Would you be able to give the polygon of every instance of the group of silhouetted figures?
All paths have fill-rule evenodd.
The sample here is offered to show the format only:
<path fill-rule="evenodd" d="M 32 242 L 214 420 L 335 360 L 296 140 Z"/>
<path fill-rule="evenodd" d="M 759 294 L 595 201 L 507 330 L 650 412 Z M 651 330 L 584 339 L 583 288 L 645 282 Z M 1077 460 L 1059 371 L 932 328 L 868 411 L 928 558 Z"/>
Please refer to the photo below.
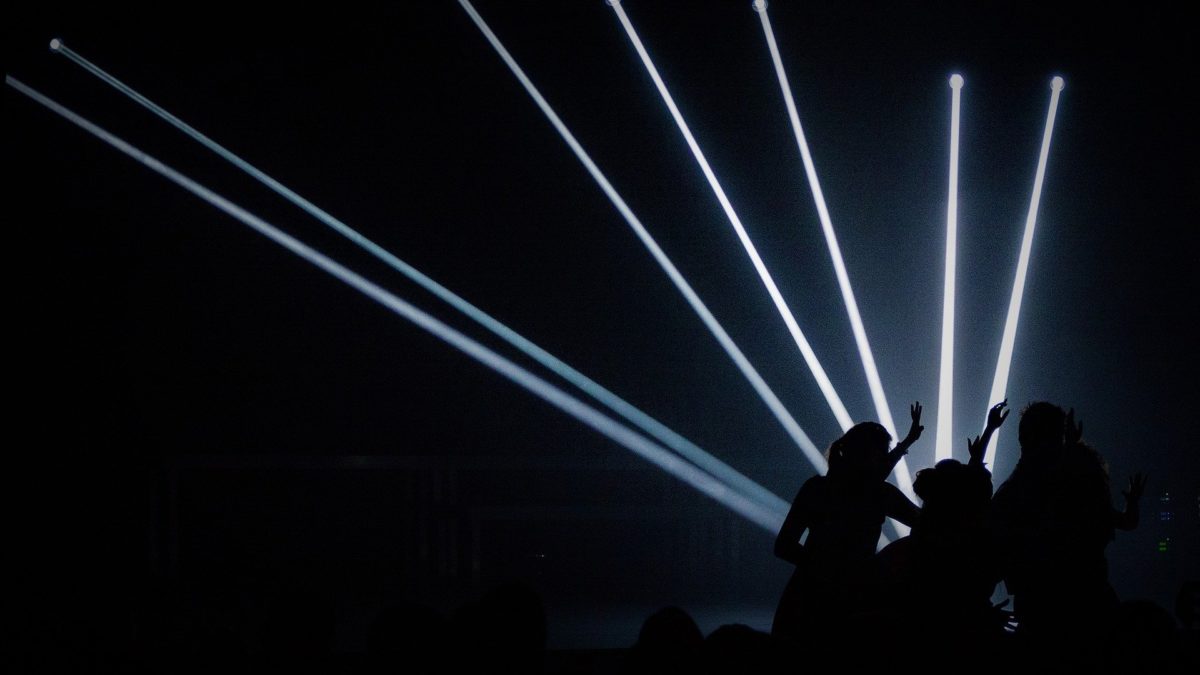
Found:
<path fill-rule="evenodd" d="M 890 435 L 881 425 L 867 421 L 851 428 L 828 448 L 828 474 L 809 479 L 800 489 L 776 541 L 775 554 L 797 567 L 778 605 L 772 635 L 829 664 L 846 661 L 883 665 L 914 649 L 921 650 L 924 667 L 987 669 L 1001 661 L 1041 666 L 1108 667 L 1125 657 L 1115 653 L 1122 621 L 1128 618 L 1109 582 L 1105 550 L 1117 530 L 1134 529 L 1146 480 L 1139 474 L 1129 479 L 1123 510 L 1113 507 L 1107 469 L 1102 457 L 1082 439 L 1082 426 L 1069 411 L 1045 402 L 1031 404 L 1022 413 L 1019 425 L 1020 458 L 1010 477 L 993 493 L 992 477 L 983 460 L 991 437 L 1009 415 L 1004 401 L 990 409 L 983 434 L 968 441 L 968 463 L 947 459 L 917 473 L 912 488 L 923 504 L 919 508 L 885 479 L 921 432 L 919 403 L 911 407 L 912 425 L 908 435 L 889 453 Z M 911 533 L 876 552 L 886 517 L 911 527 Z M 1012 597 L 1012 607 L 992 604 L 993 591 L 1002 580 Z"/>
<path fill-rule="evenodd" d="M 1123 510 L 1113 508 L 1106 463 L 1082 438 L 1082 428 L 1072 413 L 1047 403 L 1033 403 L 1022 412 L 1019 427 L 1020 459 L 1009 477 L 995 492 L 985 459 L 988 442 L 1009 414 L 1003 402 L 990 409 L 982 436 L 968 441 L 968 463 L 946 459 L 917 473 L 913 486 L 921 508 L 885 479 L 922 433 L 920 404 L 911 407 L 912 428 L 893 450 L 887 430 L 872 421 L 854 426 L 828 448 L 828 473 L 809 479 L 800 489 L 775 542 L 775 554 L 795 566 L 768 634 L 740 624 L 725 625 L 705 636 L 687 612 L 671 606 L 648 617 L 630 649 L 547 652 L 547 620 L 541 597 L 531 587 L 514 583 L 497 587 L 448 616 L 419 604 L 393 605 L 379 614 L 368 630 L 366 655 L 333 654 L 333 606 L 299 593 L 270 602 L 261 630 L 251 643 L 219 622 L 199 621 L 158 592 L 142 617 L 122 622 L 115 613 L 74 655 L 56 647 L 37 648 L 55 672 L 322 673 L 663 673 L 700 674 L 846 672 L 882 667 L 892 672 L 1005 672 L 1200 673 L 1196 583 L 1184 584 L 1172 614 L 1148 601 L 1119 602 L 1109 582 L 1105 551 L 1116 530 L 1136 527 L 1145 481 L 1139 474 L 1129 479 Z M 886 517 L 911 527 L 911 534 L 879 548 Z M 991 602 L 1000 581 L 1014 599 L 1011 608 Z M 67 627 L 62 636 L 87 634 Z"/>

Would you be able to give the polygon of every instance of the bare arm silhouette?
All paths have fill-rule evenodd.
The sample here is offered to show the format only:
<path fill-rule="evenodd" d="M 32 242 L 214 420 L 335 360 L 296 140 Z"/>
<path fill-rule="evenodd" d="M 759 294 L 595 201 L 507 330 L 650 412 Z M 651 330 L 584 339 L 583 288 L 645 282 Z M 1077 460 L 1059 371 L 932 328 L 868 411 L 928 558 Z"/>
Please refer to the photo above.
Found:
<path fill-rule="evenodd" d="M 1126 504 L 1123 512 L 1113 510 L 1113 524 L 1115 528 L 1128 531 L 1136 528 L 1140 518 L 1140 500 L 1144 492 L 1146 481 L 1145 474 L 1137 473 L 1129 479 L 1128 489 L 1122 491 Z"/>
<path fill-rule="evenodd" d="M 920 508 L 913 503 L 907 496 L 896 487 L 886 482 L 884 487 L 887 491 L 885 504 L 887 516 L 910 527 L 915 526 L 920 514 Z"/>
<path fill-rule="evenodd" d="M 918 402 L 914 402 L 910 407 L 910 416 L 912 420 L 909 430 L 905 438 L 898 443 L 888 454 L 888 467 L 887 474 L 890 474 L 892 470 L 901 459 L 907 454 L 909 449 L 920 437 L 924 429 L 920 422 L 921 415 L 923 410 L 922 405 Z"/>
<path fill-rule="evenodd" d="M 984 467 L 984 459 L 987 447 L 993 434 L 1003 423 L 1007 419 L 1009 411 L 1005 409 L 1007 405 L 1007 398 L 990 408 L 983 433 L 973 439 L 967 437 L 969 458 L 968 465 Z"/>

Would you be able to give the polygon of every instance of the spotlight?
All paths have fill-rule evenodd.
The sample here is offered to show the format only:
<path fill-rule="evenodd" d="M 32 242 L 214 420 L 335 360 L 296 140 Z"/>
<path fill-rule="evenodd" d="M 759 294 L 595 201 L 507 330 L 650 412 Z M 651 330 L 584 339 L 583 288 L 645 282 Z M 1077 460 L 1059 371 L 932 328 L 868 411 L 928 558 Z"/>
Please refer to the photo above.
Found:
<path fill-rule="evenodd" d="M 724 505 L 772 534 L 780 529 L 784 516 L 733 490 L 697 467 L 522 367 L 452 328 L 216 193 L 13 78 L 6 75 L 6 84 L 95 136 L 104 142 L 346 284 L 538 397 Z"/>
<path fill-rule="evenodd" d="M 939 461 L 952 457 L 953 439 L 952 429 L 953 409 L 953 368 L 957 226 L 957 214 L 961 92 L 964 82 L 961 75 L 953 74 L 949 81 L 952 92 L 949 174 L 949 192 L 947 210 L 947 231 L 945 257 L 942 334 L 937 425 L 935 445 L 935 460 Z"/>
<path fill-rule="evenodd" d="M 1029 209 L 1027 215 L 1005 326 L 989 401 L 1004 401 L 1012 361 L 1015 339 L 1031 252 L 1037 216 L 1059 98 L 1064 85 L 1063 78 L 1056 76 L 1051 81 L 1051 98 L 1045 124 Z M 999 430 L 993 436 L 986 453 L 985 462 L 992 465 L 998 444 Z"/>
<path fill-rule="evenodd" d="M 614 4 L 613 8 L 687 144 L 745 250 L 776 308 L 843 430 L 853 425 L 853 421 L 780 291 L 698 144 L 627 15 L 619 4 Z"/>
<path fill-rule="evenodd" d="M 820 474 L 828 470 L 823 455 L 799 425 L 667 256 L 585 150 L 468 0 L 458 0 L 460 4 L 511 71 L 629 225 L 719 343 L 789 435 Z"/>
<path fill-rule="evenodd" d="M 650 435 L 701 467 L 774 508 L 787 509 L 787 503 L 771 492 L 726 464 L 509 327 L 383 248 L 367 237 L 286 187 L 245 160 L 167 111 L 74 51 L 62 46 L 62 53 L 78 65 L 118 90 L 259 181 L 292 203 L 501 338 L 628 420 Z"/>

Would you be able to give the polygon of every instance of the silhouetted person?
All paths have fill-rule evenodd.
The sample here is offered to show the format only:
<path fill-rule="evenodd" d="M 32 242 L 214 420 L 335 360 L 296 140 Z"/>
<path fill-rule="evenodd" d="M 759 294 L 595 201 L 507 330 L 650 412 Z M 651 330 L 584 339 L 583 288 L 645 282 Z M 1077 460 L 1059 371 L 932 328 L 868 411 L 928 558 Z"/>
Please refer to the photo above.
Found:
<path fill-rule="evenodd" d="M 884 481 L 892 466 L 921 435 L 919 402 L 911 407 L 912 426 L 907 436 L 892 453 L 887 452 L 892 436 L 880 425 L 871 421 L 855 425 L 828 448 L 829 469 L 827 475 L 810 478 L 799 490 L 775 542 L 775 555 L 797 566 L 777 607 L 772 630 L 774 636 L 796 641 L 815 641 L 840 633 L 839 622 L 862 607 L 874 584 L 874 555 L 885 516 L 911 526 L 916 523 L 919 510 L 899 489 Z M 799 542 L 806 530 L 809 534 L 805 545 Z"/>
<path fill-rule="evenodd" d="M 385 608 L 375 619 L 369 628 L 367 638 L 367 658 L 368 672 L 416 675 L 423 673 L 444 673 L 447 665 L 446 642 L 447 622 L 438 612 L 428 606 L 413 604 L 400 604 Z"/>
<path fill-rule="evenodd" d="M 910 535 L 885 547 L 878 555 L 881 571 L 880 596 L 885 599 L 884 608 L 894 617 L 904 619 L 896 629 L 897 637 L 893 644 L 901 645 L 923 635 L 937 635 L 947 649 L 926 655 L 926 659 L 945 659 L 938 665 L 950 665 L 947 661 L 985 649 L 994 650 L 1004 635 L 1004 615 L 992 606 L 990 599 L 999 578 L 999 566 L 993 556 L 988 518 L 992 489 L 991 475 L 983 461 L 990 438 L 1007 417 L 1004 401 L 990 408 L 983 435 L 967 441 L 970 460 L 966 465 L 953 459 L 941 460 L 935 467 L 918 471 L 913 488 L 923 502 L 920 515 Z"/>
<path fill-rule="evenodd" d="M 466 605 L 455 615 L 448 640 L 448 647 L 460 673 L 515 673 L 521 675 L 543 672 L 547 632 L 545 609 L 540 596 L 533 588 L 521 583 L 509 583 L 497 587 L 484 595 L 480 601 Z"/>
<path fill-rule="evenodd" d="M 646 619 L 640 631 L 637 642 L 628 653 L 623 672 L 632 675 L 673 672 L 694 673 L 701 667 L 701 650 L 704 643 L 703 635 L 692 617 L 679 607 L 667 607 L 656 612 Z"/>
<path fill-rule="evenodd" d="M 1104 638 L 1104 663 L 1106 671 L 1112 673 L 1175 673 L 1194 672 L 1185 669 L 1184 648 L 1180 641 L 1181 634 L 1174 619 L 1167 610 L 1149 600 L 1123 602 L 1117 608 L 1112 629 Z"/>
<path fill-rule="evenodd" d="M 745 673 L 769 673 L 794 669 L 796 664 L 783 662 L 771 636 L 757 631 L 743 624 L 722 625 L 705 639 L 703 649 L 703 667 L 698 671 L 711 675 L 731 675 Z"/>
<path fill-rule="evenodd" d="M 1175 615 L 1181 625 L 1181 642 L 1185 664 L 1185 672 L 1200 672 L 1200 582 L 1194 581 L 1185 581 L 1176 596 L 1174 605 Z"/>
<path fill-rule="evenodd" d="M 998 489 L 991 508 L 1003 561 L 1003 572 L 1008 590 L 1013 596 L 1019 633 L 1031 641 L 1031 649 L 1055 649 L 1074 662 L 1099 658 L 1094 651 L 1084 653 L 1083 646 L 1109 630 L 1117 605 L 1117 598 L 1109 583 L 1104 551 L 1117 529 L 1132 529 L 1138 523 L 1138 503 L 1146 482 L 1140 474 L 1130 479 L 1125 511 L 1117 511 L 1112 507 L 1107 469 L 1100 455 L 1081 441 L 1082 424 L 1076 425 L 1073 414 L 1041 401 L 1026 408 L 1019 427 L 1021 456 L 1010 478 Z"/>

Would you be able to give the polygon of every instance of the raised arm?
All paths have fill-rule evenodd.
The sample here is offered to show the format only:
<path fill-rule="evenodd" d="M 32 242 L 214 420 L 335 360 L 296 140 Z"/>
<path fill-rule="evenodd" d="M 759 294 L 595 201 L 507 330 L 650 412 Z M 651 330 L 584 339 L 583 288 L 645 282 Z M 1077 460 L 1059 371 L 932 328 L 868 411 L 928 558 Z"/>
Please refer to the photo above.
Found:
<path fill-rule="evenodd" d="M 920 514 L 920 508 L 913 503 L 907 496 L 891 483 L 884 483 L 884 488 L 887 492 L 885 496 L 885 512 L 887 516 L 910 527 L 915 526 Z"/>
<path fill-rule="evenodd" d="M 914 402 L 910 407 L 911 425 L 906 437 L 898 443 L 888 454 L 888 465 L 886 475 L 890 475 L 891 471 L 908 452 L 909 448 L 919 439 L 924 429 L 920 422 L 921 415 L 923 410 L 922 405 L 918 402 Z"/>
<path fill-rule="evenodd" d="M 1126 503 L 1124 512 L 1113 511 L 1113 524 L 1115 528 L 1128 531 L 1136 528 L 1140 518 L 1140 500 L 1144 492 L 1146 478 L 1144 474 L 1138 473 L 1130 478 L 1127 490 L 1121 491 Z"/>
<path fill-rule="evenodd" d="M 987 447 L 994 433 L 1008 417 L 1010 411 L 1006 410 L 1007 398 L 990 408 L 988 414 L 983 433 L 973 439 L 968 437 L 967 441 L 968 445 L 969 460 L 968 465 L 986 468 L 984 460 Z"/>

